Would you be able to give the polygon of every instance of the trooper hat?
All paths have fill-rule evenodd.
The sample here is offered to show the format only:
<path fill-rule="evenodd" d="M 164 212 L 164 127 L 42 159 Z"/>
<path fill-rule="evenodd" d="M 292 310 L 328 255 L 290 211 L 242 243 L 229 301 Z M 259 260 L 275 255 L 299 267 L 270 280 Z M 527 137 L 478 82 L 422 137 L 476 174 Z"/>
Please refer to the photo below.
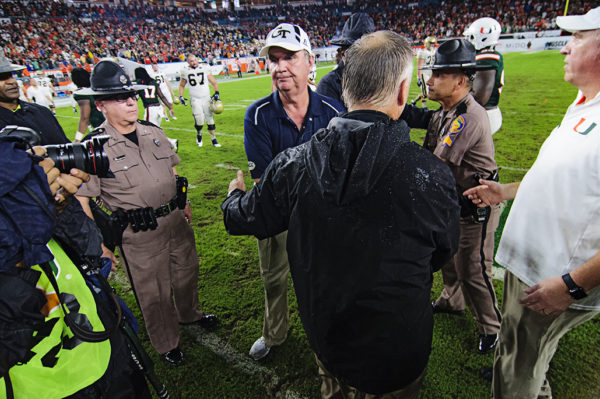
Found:
<path fill-rule="evenodd" d="M 590 10 L 584 15 L 557 16 L 556 21 L 557 25 L 563 30 L 570 32 L 591 30 L 600 29 L 600 6 Z"/>
<path fill-rule="evenodd" d="M 269 33 L 266 40 L 266 44 L 260 51 L 259 56 L 267 56 L 268 52 L 271 47 L 280 47 L 290 51 L 295 51 L 305 50 L 312 54 L 310 41 L 305 31 L 298 25 L 287 23 L 282 23 L 272 30 Z"/>
<path fill-rule="evenodd" d="M 0 73 L 14 72 L 19 71 L 25 69 L 25 66 L 18 65 L 14 64 L 11 63 L 5 55 L 4 50 L 4 49 L 0 47 Z"/>
<path fill-rule="evenodd" d="M 351 46 L 356 40 L 360 39 L 363 35 L 371 33 L 375 31 L 375 27 L 373 19 L 366 13 L 361 12 L 352 14 L 345 23 L 343 28 L 341 37 L 330 41 L 331 44 L 339 46 Z"/>
<path fill-rule="evenodd" d="M 477 65 L 476 60 L 476 51 L 473 45 L 465 39 L 453 39 L 443 43 L 437 50 L 435 56 L 435 61 L 433 65 L 425 66 L 421 69 L 430 69 L 435 70 L 453 68 L 457 68 L 465 70 L 478 70 L 493 69 L 493 66 L 481 65 Z"/>
<path fill-rule="evenodd" d="M 144 85 L 134 85 L 129 77 L 121 67 L 115 62 L 108 60 L 98 62 L 92 71 L 90 78 L 91 87 L 76 91 L 77 94 L 98 96 L 103 95 L 108 95 L 139 91 L 150 86 Z"/>

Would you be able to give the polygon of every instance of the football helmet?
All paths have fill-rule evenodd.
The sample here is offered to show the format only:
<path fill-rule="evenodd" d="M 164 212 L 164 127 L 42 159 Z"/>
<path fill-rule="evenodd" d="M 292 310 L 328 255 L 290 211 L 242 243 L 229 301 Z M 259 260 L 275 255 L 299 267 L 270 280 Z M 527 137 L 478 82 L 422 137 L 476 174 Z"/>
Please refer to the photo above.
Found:
<path fill-rule="evenodd" d="M 436 44 L 437 43 L 436 38 L 432 36 L 428 36 L 424 41 L 424 45 L 426 49 L 431 49 L 432 45 L 434 48 Z"/>
<path fill-rule="evenodd" d="M 464 35 L 473 45 L 477 51 L 484 48 L 491 47 L 497 44 L 501 33 L 501 27 L 498 21 L 492 18 L 484 17 L 485 18 L 480 18 L 475 21 L 465 30 Z"/>
<path fill-rule="evenodd" d="M 224 109 L 224 106 L 222 101 L 220 100 L 216 100 L 212 99 L 210 104 L 210 108 L 213 113 L 218 114 L 222 113 Z"/>

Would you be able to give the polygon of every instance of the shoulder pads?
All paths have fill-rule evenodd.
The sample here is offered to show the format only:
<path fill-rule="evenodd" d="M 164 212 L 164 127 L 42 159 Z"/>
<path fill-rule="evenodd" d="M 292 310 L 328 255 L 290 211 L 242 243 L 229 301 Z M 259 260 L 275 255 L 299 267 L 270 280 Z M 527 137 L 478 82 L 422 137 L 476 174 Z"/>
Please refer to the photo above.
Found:
<path fill-rule="evenodd" d="M 456 113 L 456 115 L 460 115 L 466 113 L 467 111 L 467 106 L 465 102 L 462 103 L 457 106 Z"/>

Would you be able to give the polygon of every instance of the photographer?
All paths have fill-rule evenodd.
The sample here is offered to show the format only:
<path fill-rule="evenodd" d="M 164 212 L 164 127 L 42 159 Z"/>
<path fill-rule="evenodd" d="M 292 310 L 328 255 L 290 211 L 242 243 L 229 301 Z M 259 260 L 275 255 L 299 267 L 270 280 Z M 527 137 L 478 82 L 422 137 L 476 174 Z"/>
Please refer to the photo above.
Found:
<path fill-rule="evenodd" d="M 474 48 L 468 41 L 455 39 L 446 42 L 438 48 L 433 66 L 423 67 L 432 69 L 432 76 L 426 83 L 429 88 L 429 98 L 440 103 L 441 107 L 437 112 L 408 107 L 403 116 L 411 128 L 427 128 L 424 146 L 450 166 L 460 192 L 477 185 L 479 177 L 495 178 L 497 167 L 494 157 L 494 147 L 487 115 L 484 108 L 475 101 L 471 93 L 475 72 L 482 67 L 476 65 Z M 457 254 L 442 270 L 444 289 L 437 301 L 432 304 L 434 313 L 464 314 L 465 300 L 476 320 L 479 334 L 478 351 L 483 354 L 492 352 L 497 342 L 501 319 L 492 282 L 492 270 L 494 242 L 494 234 L 499 222 L 500 210 L 498 206 L 480 210 L 467 200 L 462 200 L 461 207 L 460 243 Z"/>
<path fill-rule="evenodd" d="M 137 92 L 147 86 L 133 85 L 130 79 L 118 64 L 107 60 L 97 63 L 91 75 L 91 87 L 78 93 L 93 95 L 97 108 L 104 113 L 106 120 L 95 132 L 110 136 L 105 148 L 114 178 L 100 178 L 94 175 L 76 194 L 88 216 L 93 218 L 89 203 L 90 198 L 95 197 L 110 211 L 122 215 L 127 226 L 123 233 L 122 248 L 126 258 L 129 275 L 144 318 L 148 335 L 153 346 L 169 364 L 176 366 L 183 362 L 183 354 L 179 348 L 179 324 L 195 323 L 208 328 L 216 323 L 215 315 L 205 315 L 198 309 L 198 261 L 193 230 L 189 224 L 191 220 L 191 210 L 185 199 L 185 185 L 178 187 L 176 181 L 177 174 L 174 167 L 181 159 L 174 153 L 163 131 L 151 123 L 138 120 Z"/>
<path fill-rule="evenodd" d="M 0 331 L 0 395 L 7 398 L 53 398 L 149 397 L 149 391 L 140 386 L 134 388 L 130 383 L 131 370 L 124 342 L 118 334 L 112 334 L 116 321 L 104 309 L 86 283 L 82 274 L 59 242 L 52 237 L 55 232 L 55 204 L 64 204 L 82 183 L 89 180 L 89 174 L 72 168 L 70 174 L 60 173 L 50 158 L 43 159 L 37 167 L 38 158 L 16 148 L 14 138 L 4 136 L 0 141 L 0 169 L 11 172 L 0 175 Z M 34 147 L 35 155 L 43 155 L 46 150 L 42 147 Z"/>

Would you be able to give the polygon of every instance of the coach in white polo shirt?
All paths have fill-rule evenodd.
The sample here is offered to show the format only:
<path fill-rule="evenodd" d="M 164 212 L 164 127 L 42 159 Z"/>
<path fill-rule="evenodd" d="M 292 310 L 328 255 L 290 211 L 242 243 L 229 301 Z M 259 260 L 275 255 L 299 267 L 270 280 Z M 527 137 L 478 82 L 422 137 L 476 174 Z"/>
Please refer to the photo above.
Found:
<path fill-rule="evenodd" d="M 571 329 L 593 318 L 600 310 L 600 227 L 598 220 L 600 208 L 600 96 L 600 6 L 583 15 L 558 17 L 557 25 L 562 29 L 573 33 L 573 38 L 560 52 L 565 55 L 565 80 L 580 89 L 576 99 L 569 107 L 560 125 L 555 128 L 541 148 L 537 159 L 521 183 L 501 184 L 485 181 L 479 186 L 465 192 L 475 203 L 486 205 L 515 197 L 495 260 L 507 269 L 505 278 L 503 316 L 499 342 L 496 349 L 493 373 L 493 398 L 551 398 L 551 393 L 546 374 L 561 337 Z"/>

